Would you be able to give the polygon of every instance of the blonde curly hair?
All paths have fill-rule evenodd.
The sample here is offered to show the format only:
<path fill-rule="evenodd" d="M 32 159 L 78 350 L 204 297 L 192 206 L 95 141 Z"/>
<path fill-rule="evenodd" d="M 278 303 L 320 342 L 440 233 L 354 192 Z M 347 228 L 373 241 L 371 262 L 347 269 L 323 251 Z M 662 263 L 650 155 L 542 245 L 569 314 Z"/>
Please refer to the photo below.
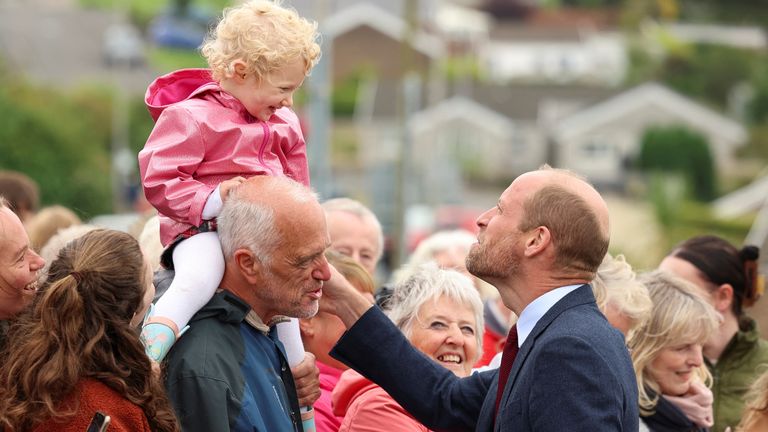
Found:
<path fill-rule="evenodd" d="M 320 48 L 318 41 L 317 23 L 303 18 L 292 8 L 282 7 L 280 0 L 251 0 L 235 7 L 225 9 L 221 20 L 207 37 L 201 48 L 201 52 L 208 63 L 214 80 L 221 81 L 231 70 L 232 63 L 238 59 L 246 64 L 245 74 L 254 74 L 260 80 L 266 77 L 272 72 L 299 58 L 304 60 L 307 76 L 320 57 Z"/>

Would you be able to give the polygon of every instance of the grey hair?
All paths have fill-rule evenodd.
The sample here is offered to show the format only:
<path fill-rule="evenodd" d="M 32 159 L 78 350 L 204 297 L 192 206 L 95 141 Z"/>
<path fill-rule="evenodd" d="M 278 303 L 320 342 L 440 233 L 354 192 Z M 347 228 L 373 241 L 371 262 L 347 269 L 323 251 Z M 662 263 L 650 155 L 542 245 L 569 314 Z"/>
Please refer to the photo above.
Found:
<path fill-rule="evenodd" d="M 414 324 L 419 319 L 418 312 L 423 305 L 430 301 L 445 297 L 459 304 L 470 306 L 473 312 L 476 324 L 475 333 L 478 349 L 478 358 L 482 350 L 482 335 L 484 326 L 483 313 L 483 303 L 477 290 L 474 286 L 471 279 L 455 270 L 439 268 L 433 260 L 418 267 L 416 271 L 406 279 L 396 284 L 390 302 L 390 309 L 387 313 L 390 318 L 406 337 L 410 338 Z M 473 363 L 478 359 L 472 359 Z"/>
<path fill-rule="evenodd" d="M 378 249 L 376 258 L 377 262 L 382 256 L 384 248 L 384 239 L 383 230 L 380 222 L 376 215 L 370 209 L 360 202 L 350 198 L 342 197 L 327 200 L 321 204 L 326 214 L 336 211 L 345 212 L 355 215 L 364 220 L 368 220 L 375 225 L 378 237 Z"/>
<path fill-rule="evenodd" d="M 275 210 L 272 205 L 264 201 L 255 202 L 246 198 L 243 191 L 247 185 L 242 185 L 232 190 L 217 219 L 218 232 L 225 259 L 231 259 L 238 248 L 248 248 L 264 264 L 269 264 L 273 254 L 281 244 L 281 238 L 276 225 Z M 273 184 L 267 185 L 271 188 L 279 188 L 282 196 L 289 200 L 301 203 L 317 200 L 316 194 L 302 184 L 287 178 L 276 177 L 271 179 Z"/>
<path fill-rule="evenodd" d="M 472 244 L 476 242 L 476 236 L 465 230 L 454 230 L 438 231 L 420 242 L 414 251 L 410 256 L 407 263 L 394 273 L 393 279 L 396 283 L 404 280 L 411 276 L 424 263 L 434 260 L 436 255 L 455 248 L 463 251 L 465 255 L 468 254 Z"/>

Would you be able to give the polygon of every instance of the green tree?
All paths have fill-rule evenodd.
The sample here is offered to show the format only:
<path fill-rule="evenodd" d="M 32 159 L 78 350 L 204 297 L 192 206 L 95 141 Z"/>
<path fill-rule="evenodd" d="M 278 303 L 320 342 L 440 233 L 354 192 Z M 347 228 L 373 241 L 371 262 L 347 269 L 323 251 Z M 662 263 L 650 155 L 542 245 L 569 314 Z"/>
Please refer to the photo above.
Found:
<path fill-rule="evenodd" d="M 110 124 L 109 119 L 109 99 L 106 93 L 97 91 L 85 92 L 75 95 L 61 95 L 50 89 L 40 89 L 2 77 L 4 85 L 0 87 L 0 168 L 24 172 L 39 183 L 43 205 L 57 203 L 70 207 L 85 218 L 111 210 L 110 181 L 110 162 L 108 150 Z"/>
<path fill-rule="evenodd" d="M 639 160 L 639 166 L 643 171 L 651 173 L 658 172 L 669 174 L 680 174 L 685 180 L 686 189 L 691 198 L 701 201 L 708 201 L 716 197 L 716 174 L 713 161 L 707 140 L 701 135 L 682 126 L 671 126 L 667 127 L 651 127 L 643 135 Z"/>

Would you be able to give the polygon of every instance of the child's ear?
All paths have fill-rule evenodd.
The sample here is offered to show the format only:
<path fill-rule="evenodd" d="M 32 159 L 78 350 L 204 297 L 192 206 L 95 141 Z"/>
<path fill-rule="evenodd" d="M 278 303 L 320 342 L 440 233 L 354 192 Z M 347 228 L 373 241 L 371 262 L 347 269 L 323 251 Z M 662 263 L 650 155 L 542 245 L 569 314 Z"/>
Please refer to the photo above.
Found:
<path fill-rule="evenodd" d="M 247 68 L 245 62 L 240 59 L 232 61 L 227 69 L 227 73 L 226 76 L 239 82 L 244 81 L 247 77 L 245 72 Z"/>

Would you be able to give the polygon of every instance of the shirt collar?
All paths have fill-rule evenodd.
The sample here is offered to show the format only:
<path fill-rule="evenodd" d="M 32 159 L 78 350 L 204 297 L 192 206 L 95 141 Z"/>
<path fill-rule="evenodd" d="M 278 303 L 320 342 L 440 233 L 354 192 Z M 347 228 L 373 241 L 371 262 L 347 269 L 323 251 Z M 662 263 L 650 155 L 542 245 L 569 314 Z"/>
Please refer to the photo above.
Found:
<path fill-rule="evenodd" d="M 584 284 L 577 284 L 560 287 L 552 290 L 540 296 L 527 305 L 520 315 L 517 322 L 518 342 L 518 347 L 522 346 L 526 339 L 530 334 L 537 323 L 544 316 L 548 310 L 564 297 Z"/>
<path fill-rule="evenodd" d="M 258 331 L 259 331 L 266 335 L 270 332 L 271 327 L 279 323 L 291 321 L 289 317 L 281 315 L 277 315 L 270 319 L 268 323 L 264 323 L 262 319 L 252 310 L 249 310 L 245 317 L 245 322 Z"/>

